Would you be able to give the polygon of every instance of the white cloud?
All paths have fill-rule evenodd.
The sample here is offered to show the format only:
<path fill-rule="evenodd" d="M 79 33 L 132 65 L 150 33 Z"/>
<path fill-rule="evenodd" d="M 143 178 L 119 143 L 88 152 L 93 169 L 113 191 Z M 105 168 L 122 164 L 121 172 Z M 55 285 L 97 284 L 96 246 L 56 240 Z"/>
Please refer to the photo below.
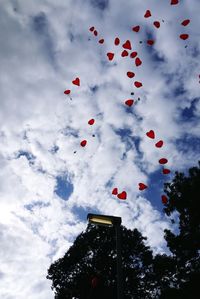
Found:
<path fill-rule="evenodd" d="M 3 40 L 0 58 L 0 96 L 1 100 L 0 119 L 0 164 L 1 168 L 0 195 L 1 236 L 3 243 L 0 274 L 2 278 L 1 298 L 13 298 L 54 298 L 49 283 L 45 277 L 47 269 L 52 261 L 62 256 L 72 243 L 74 239 L 86 226 L 86 221 L 72 211 L 74 207 L 81 207 L 87 211 L 97 210 L 102 213 L 122 216 L 123 224 L 130 228 L 137 227 L 148 239 L 155 252 L 162 252 L 165 248 L 162 231 L 170 225 L 164 216 L 138 190 L 138 182 L 148 183 L 150 174 L 159 169 L 158 158 L 165 157 L 169 159 L 168 165 L 172 170 L 183 169 L 195 165 L 198 158 L 199 118 L 199 100 L 194 111 L 194 119 L 183 122 L 180 117 L 182 110 L 190 107 L 193 100 L 199 97 L 199 31 L 199 6 L 197 0 L 183 2 L 175 7 L 169 5 L 168 1 L 159 6 L 155 0 L 146 3 L 138 0 L 125 2 L 110 0 L 108 8 L 103 12 L 91 5 L 90 1 L 55 1 L 41 1 L 36 5 L 34 1 L 4 1 L 0 15 L 0 33 Z M 136 68 L 133 59 L 121 58 L 122 46 L 114 47 L 114 40 L 118 35 L 123 43 L 129 38 L 143 63 L 141 67 Z M 62 201 L 55 193 L 56 177 L 63 174 L 73 183 L 73 192 L 68 201 Z M 155 51 L 145 45 L 146 33 L 149 29 L 156 36 Z M 126 190 L 128 195 L 127 201 L 120 201 L 110 194 L 114 186 L 121 191 Z M 129 109 L 134 113 L 127 113 L 124 102 L 134 90 L 133 99 L 141 98 Z M 99 37 L 95 39 L 88 29 L 93 24 L 99 32 Z M 190 39 L 184 42 L 179 39 L 181 31 L 190 33 Z M 156 132 L 156 140 L 150 140 L 145 134 L 152 129 Z M 134 79 L 143 82 L 143 88 L 136 90 L 133 85 Z M 108 61 L 105 54 L 109 51 L 116 53 L 113 62 Z M 191 18 L 191 24 L 184 28 L 179 23 L 186 18 Z M 164 147 L 160 149 L 155 148 L 154 143 L 160 139 L 164 140 Z M 72 85 L 71 81 L 78 76 L 82 82 L 80 87 Z M 130 136 L 122 137 L 119 133 L 119 129 L 130 130 Z M 145 9 L 152 9 L 152 18 L 144 19 Z M 141 25 L 141 31 L 137 34 L 130 30 L 135 25 Z M 127 79 L 126 71 L 136 72 L 135 78 Z M 155 19 L 161 22 L 160 29 L 155 29 L 152 24 Z M 66 89 L 71 89 L 72 100 L 62 92 Z M 84 149 L 80 147 L 81 139 L 87 139 L 88 143 Z M 96 122 L 92 127 L 87 124 L 89 118 L 95 118 Z M 177 145 L 177 140 L 185 138 L 186 145 Z M 101 46 L 97 43 L 100 37 L 105 38 L 105 43 Z M 32 160 L 28 160 L 26 154 L 19 156 L 22 152 L 32 154 Z M 190 135 L 196 147 L 191 145 L 186 133 Z M 24 274 L 18 275 L 22 268 Z M 57 152 L 52 151 L 57 146 Z M 163 58 L 159 63 L 158 57 Z M 96 85 L 96 92 L 92 91 Z"/>

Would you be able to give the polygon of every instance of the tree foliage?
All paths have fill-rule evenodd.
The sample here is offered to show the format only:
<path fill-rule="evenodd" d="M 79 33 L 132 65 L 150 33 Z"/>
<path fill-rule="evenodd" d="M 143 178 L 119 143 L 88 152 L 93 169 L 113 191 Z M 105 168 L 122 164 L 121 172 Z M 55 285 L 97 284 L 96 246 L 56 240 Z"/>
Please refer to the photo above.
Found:
<path fill-rule="evenodd" d="M 189 169 L 187 177 L 184 173 L 176 172 L 173 181 L 165 184 L 165 191 L 169 199 L 169 201 L 164 210 L 167 215 L 171 217 L 174 215 L 175 219 L 171 222 L 178 227 L 177 235 L 169 230 L 165 230 L 165 238 L 175 261 L 176 267 L 176 271 L 174 274 L 174 280 L 176 288 L 183 289 L 178 292 L 174 289 L 174 293 L 177 292 L 177 298 L 197 298 L 192 296 L 191 293 L 198 289 L 198 279 L 200 283 L 200 161 L 198 167 L 193 167 Z"/>
<path fill-rule="evenodd" d="M 73 296 L 79 298 L 89 298 L 93 291 L 91 284 L 92 278 L 97 276 L 101 282 L 102 288 L 97 290 L 106 298 L 106 294 L 110 294 L 110 298 L 116 298 L 116 255 L 115 232 L 113 228 L 99 227 L 88 225 L 86 232 L 80 234 L 63 258 L 60 259 L 50 266 L 47 277 L 53 281 L 52 286 L 56 293 L 56 298 L 72 298 Z M 126 298 L 132 298 L 133 293 L 136 298 L 145 298 L 145 291 L 150 291 L 151 285 L 147 283 L 148 279 L 144 280 L 151 272 L 153 259 L 151 250 L 144 243 L 145 239 L 137 229 L 129 230 L 122 226 L 121 228 L 122 240 L 122 259 L 124 279 L 124 289 L 126 293 Z"/>
<path fill-rule="evenodd" d="M 122 260 L 124 295 L 124 299 L 139 299 L 158 298 L 163 299 L 174 298 L 181 299 L 185 298 L 196 299 L 197 297 L 193 293 L 198 291 L 198 285 L 200 281 L 200 162 L 199 166 L 189 169 L 187 177 L 184 173 L 176 172 L 173 181 L 165 184 L 165 191 L 169 200 L 164 209 L 164 213 L 171 218 L 175 229 L 173 231 L 165 230 L 165 238 L 172 255 L 160 254 L 153 257 L 151 249 L 146 244 L 146 240 L 137 229 L 129 230 L 121 225 L 122 245 Z M 47 278 L 52 280 L 52 288 L 55 292 L 55 299 L 71 299 L 74 297 L 80 299 L 106 298 L 113 299 L 117 299 L 116 288 L 116 253 L 115 232 L 113 228 L 88 225 L 86 231 L 80 234 L 65 255 L 50 266 Z"/>
<path fill-rule="evenodd" d="M 165 191 L 168 196 L 169 200 L 168 204 L 164 210 L 169 217 L 174 211 L 178 211 L 179 233 L 177 236 L 168 230 L 165 231 L 166 237 L 167 242 L 171 252 L 177 256 L 179 255 L 183 256 L 187 259 L 198 255 L 198 251 L 200 248 L 200 186 L 200 163 L 198 167 L 194 167 L 189 169 L 189 176 L 185 176 L 184 173 L 180 173 L 176 172 L 175 177 L 171 183 L 165 183 Z"/>

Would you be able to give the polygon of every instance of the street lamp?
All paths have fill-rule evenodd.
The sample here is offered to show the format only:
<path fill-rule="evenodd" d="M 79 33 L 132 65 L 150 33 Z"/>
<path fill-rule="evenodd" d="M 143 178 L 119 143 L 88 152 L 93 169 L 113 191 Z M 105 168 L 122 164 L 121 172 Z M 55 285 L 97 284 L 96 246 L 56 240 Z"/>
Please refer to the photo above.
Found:
<path fill-rule="evenodd" d="M 93 214 L 89 213 L 87 216 L 89 223 L 96 225 L 101 225 L 111 227 L 115 227 L 116 237 L 116 241 L 117 261 L 117 299 L 123 299 L 123 295 L 122 276 L 122 263 L 121 244 L 121 233 L 120 229 L 121 221 L 121 217 L 110 216 L 108 215 L 103 215 Z"/>

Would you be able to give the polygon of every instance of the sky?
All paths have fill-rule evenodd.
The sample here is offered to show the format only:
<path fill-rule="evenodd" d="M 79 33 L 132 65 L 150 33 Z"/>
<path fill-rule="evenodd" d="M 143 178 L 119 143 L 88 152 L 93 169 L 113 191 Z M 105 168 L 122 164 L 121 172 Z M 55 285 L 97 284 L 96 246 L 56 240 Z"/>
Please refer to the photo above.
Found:
<path fill-rule="evenodd" d="M 200 11 L 199 0 L 180 0 L 171 6 L 171 0 L 126 0 L 65 0 L 28 0 L 1 0 L 0 13 L 0 193 L 0 295 L 1 299 L 53 299 L 54 295 L 51 289 L 51 281 L 46 279 L 47 270 L 52 262 L 63 256 L 80 232 L 87 228 L 87 213 L 97 213 L 122 217 L 122 224 L 131 229 L 137 228 L 148 238 L 147 243 L 155 253 L 167 252 L 163 230 L 167 228 L 174 229 L 169 218 L 163 213 L 163 184 L 172 180 L 176 170 L 186 172 L 189 167 L 197 165 L 200 149 L 200 77 L 200 32 Z M 130 40 L 131 49 L 126 49 L 128 56 L 121 56 Z M 165 165 L 158 163 L 161 158 L 168 159 Z M 170 169 L 170 174 L 162 174 L 163 168 Z M 141 183 L 148 187 L 143 190 L 138 190 Z M 135 76 L 129 79 L 126 72 L 132 72 Z M 133 100 L 133 105 L 127 106 L 126 100 Z M 142 82 L 142 87 L 136 87 L 134 82 Z M 90 119 L 95 119 L 94 125 L 87 124 Z M 179 37 L 183 34 L 188 34 L 187 40 Z M 154 45 L 148 45 L 147 40 L 154 40 Z M 135 59 L 130 56 L 131 52 L 137 52 Z M 138 32 L 132 30 L 136 25 L 140 27 Z M 187 25 L 180 24 L 185 20 L 191 21 Z M 112 194 L 113 188 L 117 188 L 117 195 Z M 163 140 L 160 148 L 154 145 Z M 136 67 L 137 57 L 142 63 Z M 87 141 L 85 146 L 80 145 L 83 140 Z M 115 45 L 117 36 L 120 44 Z M 125 194 L 127 199 L 120 199 Z"/>

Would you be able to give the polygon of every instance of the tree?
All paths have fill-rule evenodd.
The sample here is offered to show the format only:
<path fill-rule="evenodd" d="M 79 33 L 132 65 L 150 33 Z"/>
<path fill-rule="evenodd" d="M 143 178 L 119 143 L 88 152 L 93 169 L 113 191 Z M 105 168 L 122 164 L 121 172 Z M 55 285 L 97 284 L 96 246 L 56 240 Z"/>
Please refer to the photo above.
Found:
<path fill-rule="evenodd" d="M 153 259 L 152 252 L 149 247 L 145 245 L 145 239 L 137 229 L 129 230 L 122 226 L 121 228 L 122 238 L 122 263 L 124 278 L 124 299 L 148 299 L 152 298 L 167 299 L 196 299 L 199 293 L 200 271 L 200 162 L 198 167 L 189 168 L 188 176 L 182 173 L 176 172 L 174 178 L 171 183 L 166 183 L 164 190 L 169 199 L 164 209 L 167 216 L 172 217 L 171 220 L 176 229 L 177 225 L 179 230 L 176 234 L 169 230 L 165 230 L 165 238 L 173 256 L 161 255 L 156 255 Z M 116 299 L 116 254 L 115 233 L 114 228 L 99 227 L 88 225 L 86 231 L 80 234 L 63 258 L 61 258 L 50 266 L 47 278 L 52 280 L 52 288 L 55 290 L 55 299 L 70 299 L 74 297 L 80 299 L 94 299 L 103 298 Z"/>
<path fill-rule="evenodd" d="M 180 288 L 180 291 L 174 291 L 177 297 L 173 298 L 195 298 L 197 297 L 191 297 L 192 292 L 199 289 L 200 275 L 200 161 L 198 167 L 193 167 L 189 169 L 187 177 L 184 173 L 175 172 L 175 177 L 171 183 L 166 183 L 164 192 L 167 194 L 169 200 L 164 210 L 167 216 L 173 216 L 175 213 L 175 221 L 173 218 L 172 223 L 178 226 L 179 230 L 178 234 L 175 234 L 169 230 L 165 230 L 165 238 L 169 248 L 173 255 L 176 265 L 176 271 L 174 275 L 175 279 L 174 280 L 176 288 Z"/>
<path fill-rule="evenodd" d="M 55 292 L 55 298 L 60 299 L 64 299 L 75 297 L 80 299 L 89 298 L 103 298 L 116 299 L 116 254 L 115 233 L 114 228 L 111 228 L 88 225 L 86 231 L 80 234 L 63 258 L 61 258 L 50 266 L 47 278 L 52 280 L 52 287 Z M 122 226 L 121 228 L 122 238 L 122 260 L 124 279 L 124 284 L 125 298 L 151 298 L 152 290 L 152 284 L 150 279 L 151 275 L 153 258 L 151 250 L 144 243 L 145 239 L 137 229 L 129 230 Z"/>

